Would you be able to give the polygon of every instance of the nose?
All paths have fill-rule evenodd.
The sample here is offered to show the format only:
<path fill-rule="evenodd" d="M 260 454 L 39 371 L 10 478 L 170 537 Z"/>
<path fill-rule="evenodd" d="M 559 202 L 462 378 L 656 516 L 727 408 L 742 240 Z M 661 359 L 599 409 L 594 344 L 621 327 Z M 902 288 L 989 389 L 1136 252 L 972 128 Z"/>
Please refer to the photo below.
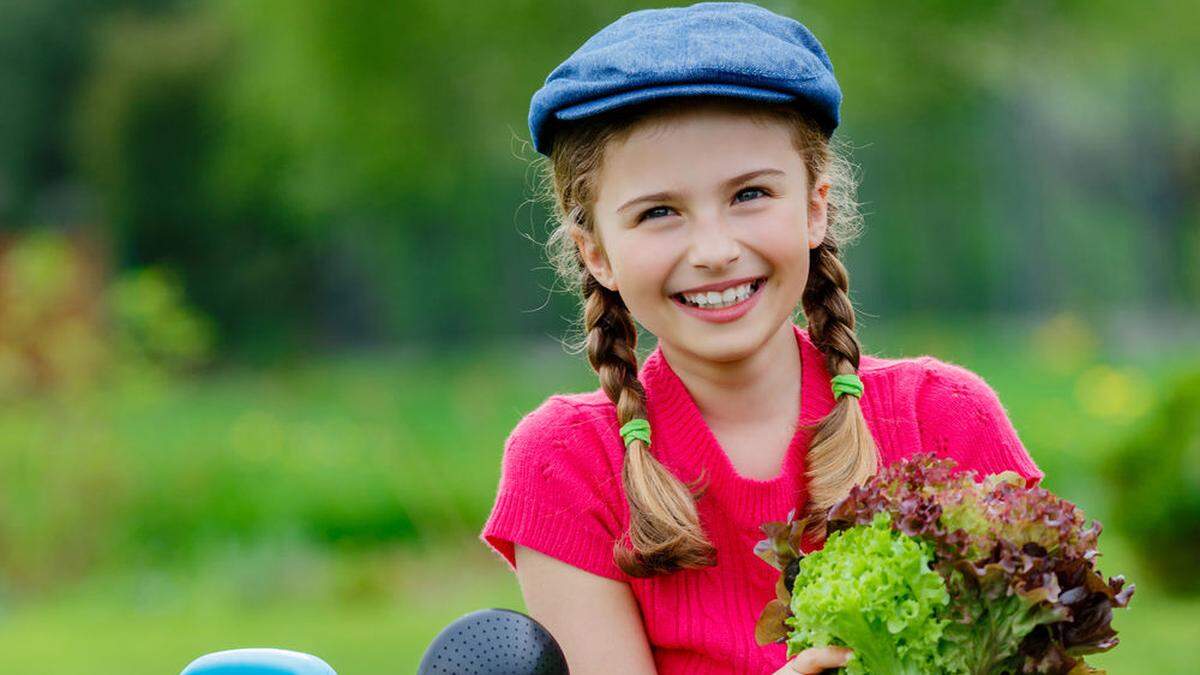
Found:
<path fill-rule="evenodd" d="M 689 261 L 693 266 L 713 270 L 720 270 L 740 260 L 742 246 L 727 222 L 717 216 L 695 221 L 695 225 L 692 229 L 689 253 Z"/>

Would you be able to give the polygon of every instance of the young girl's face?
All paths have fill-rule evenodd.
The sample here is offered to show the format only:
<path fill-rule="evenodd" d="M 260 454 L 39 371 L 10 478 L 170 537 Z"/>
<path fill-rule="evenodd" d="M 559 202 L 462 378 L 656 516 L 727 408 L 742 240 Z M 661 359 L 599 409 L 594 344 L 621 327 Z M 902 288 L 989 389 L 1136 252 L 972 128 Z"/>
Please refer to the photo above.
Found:
<path fill-rule="evenodd" d="M 747 358 L 779 331 L 801 299 L 809 271 L 809 250 L 819 245 L 825 234 L 828 181 L 821 180 L 810 190 L 803 159 L 785 122 L 754 119 L 735 111 L 700 106 L 637 126 L 625 139 L 609 143 L 600 172 L 594 218 L 597 232 L 590 237 L 578 232 L 575 236 L 588 268 L 602 285 L 619 292 L 636 320 L 657 337 L 665 350 L 678 350 L 705 361 L 728 362 Z"/>

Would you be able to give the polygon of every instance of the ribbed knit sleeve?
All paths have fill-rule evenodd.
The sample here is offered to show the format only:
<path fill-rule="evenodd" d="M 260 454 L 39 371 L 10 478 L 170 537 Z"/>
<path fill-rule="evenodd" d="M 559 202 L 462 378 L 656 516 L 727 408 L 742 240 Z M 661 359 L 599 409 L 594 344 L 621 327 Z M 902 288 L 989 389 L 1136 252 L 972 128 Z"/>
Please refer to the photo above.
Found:
<path fill-rule="evenodd" d="M 504 558 L 515 572 L 514 543 L 534 549 L 594 574 L 622 581 L 630 579 L 612 561 L 612 546 L 622 533 L 620 509 L 624 499 L 620 480 L 606 451 L 585 417 L 567 400 L 555 394 L 521 420 L 507 438 L 502 459 L 501 475 L 493 508 L 479 538 Z"/>
<path fill-rule="evenodd" d="M 996 393 L 981 376 L 965 368 L 930 357 L 921 358 L 924 370 L 916 401 L 917 419 L 923 450 L 954 459 L 961 467 L 976 470 L 981 476 L 1011 470 L 1025 478 L 1028 485 L 1032 486 L 1041 480 L 1043 473 L 1028 454 Z"/>

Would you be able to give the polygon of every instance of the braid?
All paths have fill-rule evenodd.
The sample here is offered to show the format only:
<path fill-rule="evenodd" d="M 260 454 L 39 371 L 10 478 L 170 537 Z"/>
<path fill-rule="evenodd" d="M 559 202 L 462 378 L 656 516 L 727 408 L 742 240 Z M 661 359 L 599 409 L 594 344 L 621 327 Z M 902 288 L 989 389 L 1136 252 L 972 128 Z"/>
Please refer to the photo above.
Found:
<path fill-rule="evenodd" d="M 618 541 L 614 546 L 614 562 L 630 576 L 645 578 L 685 568 L 696 568 L 714 565 L 715 548 L 706 538 L 700 525 L 693 495 L 697 484 L 685 485 L 654 458 L 645 442 L 634 440 L 629 443 L 623 462 L 622 478 L 629 505 L 631 550 Z M 616 407 L 619 426 L 633 419 L 646 418 L 645 392 L 637 376 L 636 327 L 628 310 L 619 294 L 604 287 L 586 269 L 583 273 L 584 321 L 588 359 L 598 374 L 602 388 Z"/>
<path fill-rule="evenodd" d="M 584 290 L 584 320 L 589 361 L 598 374 L 602 389 L 616 405 L 619 420 L 622 424 L 628 420 L 646 416 L 644 389 L 637 377 L 636 328 L 619 294 L 604 287 L 589 273 L 585 273 Z"/>
<path fill-rule="evenodd" d="M 807 454 L 808 500 L 808 531 L 819 538 L 824 538 L 827 510 L 846 496 L 851 487 L 864 481 L 875 473 L 878 465 L 876 446 L 865 421 L 858 397 L 842 396 L 836 399 L 834 408 L 818 425 Z M 848 274 L 839 257 L 839 249 L 834 241 L 827 239 L 811 252 L 809 280 L 802 299 L 810 336 L 815 346 L 825 354 L 827 370 L 832 375 L 857 374 L 860 358 L 860 343 L 854 331 L 855 321 L 854 309 L 848 295 Z"/>

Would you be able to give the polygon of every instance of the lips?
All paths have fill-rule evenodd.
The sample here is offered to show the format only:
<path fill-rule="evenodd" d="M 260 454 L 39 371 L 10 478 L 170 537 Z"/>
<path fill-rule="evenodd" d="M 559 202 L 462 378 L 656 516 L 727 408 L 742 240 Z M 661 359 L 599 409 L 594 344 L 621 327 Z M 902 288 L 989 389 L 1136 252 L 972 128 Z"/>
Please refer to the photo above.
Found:
<path fill-rule="evenodd" d="M 766 283 L 766 278 L 762 277 L 750 281 L 751 290 L 748 296 L 736 297 L 726 304 L 723 294 L 721 303 L 715 303 L 712 307 L 699 305 L 688 301 L 682 293 L 669 296 L 672 300 L 684 313 L 710 323 L 727 323 L 737 320 L 749 312 L 757 303 L 763 294 Z M 719 295 L 714 291 L 707 291 L 715 296 Z M 726 282 L 726 289 L 730 288 Z M 689 291 L 688 295 L 695 295 Z"/>
<path fill-rule="evenodd" d="M 686 293 L 695 293 L 711 291 L 721 292 L 727 288 L 734 287 L 747 283 L 764 280 L 766 276 L 751 276 L 718 282 L 686 289 L 675 294 L 680 295 Z"/>
<path fill-rule="evenodd" d="M 715 283 L 710 283 L 706 286 L 699 286 L 672 294 L 671 298 L 689 306 L 698 306 L 688 299 L 685 294 L 691 295 L 709 293 L 721 294 L 729 288 L 735 288 L 750 285 L 750 295 L 754 295 L 763 284 L 767 282 L 767 276 L 747 276 L 740 279 Z"/>

